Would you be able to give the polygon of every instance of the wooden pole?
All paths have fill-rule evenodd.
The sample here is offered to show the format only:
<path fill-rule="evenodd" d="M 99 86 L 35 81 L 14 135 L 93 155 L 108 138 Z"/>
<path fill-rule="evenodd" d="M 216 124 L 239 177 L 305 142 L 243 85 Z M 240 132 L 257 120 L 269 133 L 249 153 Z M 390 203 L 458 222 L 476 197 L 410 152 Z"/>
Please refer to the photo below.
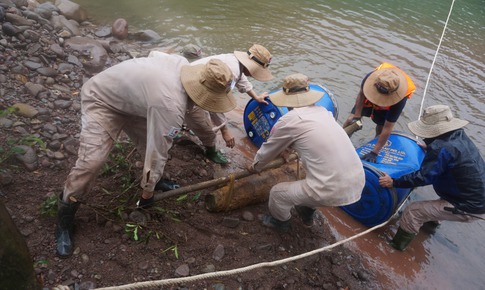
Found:
<path fill-rule="evenodd" d="M 157 201 L 166 198 L 187 193 L 199 190 L 217 186 L 223 185 L 227 183 L 231 180 L 231 175 L 211 180 L 179 188 L 165 192 L 159 193 L 154 194 L 154 200 Z M 284 164 L 295 160 L 298 158 L 296 154 L 290 154 L 287 160 L 282 159 L 284 158 L 279 158 L 269 163 L 263 168 L 262 172 L 271 169 L 277 168 Z M 234 181 L 254 174 L 245 169 L 239 172 L 234 173 Z"/>

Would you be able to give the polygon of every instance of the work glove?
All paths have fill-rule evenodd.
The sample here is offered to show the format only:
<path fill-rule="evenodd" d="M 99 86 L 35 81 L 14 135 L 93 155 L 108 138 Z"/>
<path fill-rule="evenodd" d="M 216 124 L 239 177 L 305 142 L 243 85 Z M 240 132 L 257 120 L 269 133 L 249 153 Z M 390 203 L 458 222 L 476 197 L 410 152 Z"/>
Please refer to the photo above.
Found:
<path fill-rule="evenodd" d="M 371 152 L 368 153 L 362 156 L 361 159 L 368 162 L 373 163 L 377 163 L 377 154 L 371 151 Z"/>
<path fill-rule="evenodd" d="M 156 190 L 162 190 L 163 192 L 176 189 L 180 187 L 180 185 L 172 181 L 164 179 L 162 179 L 156 184 L 155 189 Z"/>

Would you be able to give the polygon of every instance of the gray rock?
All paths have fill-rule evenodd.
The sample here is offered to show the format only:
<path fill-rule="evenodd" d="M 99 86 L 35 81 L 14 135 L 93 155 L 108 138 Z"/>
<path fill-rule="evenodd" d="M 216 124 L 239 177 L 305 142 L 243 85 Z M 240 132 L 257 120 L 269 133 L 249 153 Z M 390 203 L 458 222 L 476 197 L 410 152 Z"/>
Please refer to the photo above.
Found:
<path fill-rule="evenodd" d="M 134 38 L 139 41 L 153 41 L 160 40 L 161 38 L 161 36 L 159 34 L 152 30 L 144 30 L 142 31 L 141 31 L 134 33 Z"/>
<path fill-rule="evenodd" d="M 104 26 L 104 27 L 99 28 L 95 33 L 96 36 L 102 38 L 107 37 L 111 35 L 111 29 L 108 27 Z"/>
<path fill-rule="evenodd" d="M 223 258 L 225 254 L 225 250 L 223 245 L 219 244 L 218 244 L 215 249 L 212 256 L 214 260 L 219 261 L 221 261 Z"/>
<path fill-rule="evenodd" d="M 36 22 L 36 21 L 29 19 L 26 18 L 20 15 L 15 14 L 11 13 L 6 13 L 5 19 L 9 22 L 16 26 L 31 26 L 35 24 Z"/>
<path fill-rule="evenodd" d="M 142 213 L 142 212 L 136 210 L 132 212 L 131 212 L 129 216 L 129 219 L 134 222 L 143 225 L 145 225 L 148 219 L 147 216 Z"/>
<path fill-rule="evenodd" d="M 27 170 L 32 171 L 36 170 L 38 167 L 38 158 L 34 149 L 28 146 L 24 145 L 18 145 L 13 148 L 14 151 L 17 152 L 15 155 L 16 158 L 23 163 L 24 166 Z"/>
<path fill-rule="evenodd" d="M 72 101 L 64 100 L 56 100 L 54 103 L 55 107 L 58 108 L 66 109 L 70 107 L 72 105 Z"/>
<path fill-rule="evenodd" d="M 25 85 L 25 87 L 29 94 L 34 97 L 37 97 L 40 92 L 45 90 L 44 86 L 40 85 L 41 84 L 36 84 L 29 82 L 28 81 Z"/>
<path fill-rule="evenodd" d="M 55 12 L 60 12 L 59 8 L 52 3 L 50 2 L 44 2 L 46 3 L 41 3 L 34 11 L 46 19 L 50 19 L 54 11 Z"/>
<path fill-rule="evenodd" d="M 87 14 L 86 12 L 80 5 L 68 0 L 56 0 L 55 4 L 58 8 L 60 10 L 61 14 L 65 16 L 66 18 L 76 20 L 74 21 L 80 22 L 85 21 L 87 18 Z"/>
<path fill-rule="evenodd" d="M 101 43 L 93 39 L 85 37 L 74 37 L 66 40 L 65 46 L 70 48 L 83 54 L 84 61 L 82 61 L 83 67 L 90 72 L 93 73 L 99 72 L 104 69 L 108 56 L 107 52 L 104 48 Z"/>
<path fill-rule="evenodd" d="M 80 35 L 79 26 L 78 22 L 68 20 L 67 18 L 62 15 L 55 15 L 57 16 L 52 16 L 50 20 L 51 25 L 57 30 L 67 29 L 65 30 L 69 31 L 69 35 Z"/>
<path fill-rule="evenodd" d="M 59 73 L 54 68 L 48 67 L 42 67 L 35 70 L 40 74 L 46 76 L 52 77 L 57 75 Z"/>
<path fill-rule="evenodd" d="M 190 269 L 188 265 L 186 264 L 184 264 L 180 266 L 175 270 L 175 276 L 180 277 L 185 277 L 189 276 L 190 273 Z"/>
<path fill-rule="evenodd" d="M 68 55 L 68 60 L 67 58 L 68 63 L 74 64 L 75 65 L 79 67 L 82 67 L 82 64 L 76 56 L 72 55 Z"/>
<path fill-rule="evenodd" d="M 6 35 L 10 36 L 14 36 L 22 32 L 23 31 L 16 26 L 9 22 L 4 22 L 2 25 L 2 30 Z"/>
<path fill-rule="evenodd" d="M 31 19 L 34 20 L 39 23 L 44 25 L 48 25 L 50 24 L 48 20 L 45 19 L 38 14 L 32 11 L 27 10 L 23 10 L 25 11 L 22 11 L 23 16 L 27 18 L 27 19 Z"/>
<path fill-rule="evenodd" d="M 74 65 L 67 63 L 60 63 L 58 69 L 59 73 L 63 74 L 67 74 L 74 70 Z"/>
<path fill-rule="evenodd" d="M 242 218 L 246 221 L 252 221 L 254 220 L 254 216 L 251 212 L 247 211 L 244 211 L 242 214 Z"/>
<path fill-rule="evenodd" d="M 36 62 L 30 61 L 27 61 L 23 62 L 23 65 L 32 70 L 35 70 L 43 66 L 41 65 L 43 64 Z"/>
<path fill-rule="evenodd" d="M 222 224 L 227 227 L 230 228 L 236 228 L 240 223 L 240 222 L 239 218 L 229 217 L 224 217 L 223 220 Z"/>
<path fill-rule="evenodd" d="M 200 270 L 204 273 L 208 273 L 215 272 L 215 266 L 212 264 L 208 264 L 204 266 L 205 267 Z"/>
<path fill-rule="evenodd" d="M 64 57 L 64 51 L 59 44 L 55 43 L 50 45 L 49 49 L 53 52 L 59 57 Z"/>
<path fill-rule="evenodd" d="M 12 127 L 13 123 L 13 121 L 7 118 L 0 118 L 0 127 L 8 128 Z"/>

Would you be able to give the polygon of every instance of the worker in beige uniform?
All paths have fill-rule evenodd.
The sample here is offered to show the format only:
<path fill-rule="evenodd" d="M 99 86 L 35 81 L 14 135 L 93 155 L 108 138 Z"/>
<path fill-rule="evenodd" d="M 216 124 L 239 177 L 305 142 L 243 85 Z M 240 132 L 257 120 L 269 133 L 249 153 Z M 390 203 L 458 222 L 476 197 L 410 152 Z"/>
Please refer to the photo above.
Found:
<path fill-rule="evenodd" d="M 350 204 L 359 200 L 365 183 L 365 176 L 362 163 L 354 147 L 345 131 L 335 120 L 333 115 L 323 107 L 314 104 L 323 97 L 322 92 L 310 89 L 308 77 L 302 74 L 294 74 L 284 78 L 283 89 L 271 95 L 270 100 L 275 106 L 288 107 L 289 112 L 279 118 L 271 130 L 268 140 L 264 142 L 256 154 L 252 165 L 247 169 L 251 172 L 260 172 L 264 166 L 289 149 L 295 150 L 302 162 L 306 175 L 306 179 L 290 182 L 282 182 L 272 187 L 269 197 L 269 209 L 270 215 L 263 215 L 263 225 L 285 232 L 290 229 L 291 210 L 294 206 L 304 225 L 309 227 L 313 225 L 314 213 L 317 207 L 328 206 L 341 206 Z"/>
<path fill-rule="evenodd" d="M 206 63 L 212 59 L 218 59 L 224 62 L 232 70 L 234 81 L 233 85 L 237 88 L 239 92 L 247 94 L 258 102 L 267 104 L 265 98 L 269 96 L 267 91 L 259 95 L 254 91 L 253 86 L 247 77 L 252 77 L 259 81 L 270 81 L 273 77 L 269 69 L 272 57 L 269 51 L 264 47 L 255 43 L 247 52 L 237 51 L 233 51 L 235 53 L 215 55 L 196 60 L 190 64 L 197 65 Z M 232 148 L 236 145 L 234 137 L 226 125 L 227 120 L 223 113 L 219 113 L 209 112 L 195 105 L 187 112 L 185 121 L 188 126 L 200 140 L 206 150 L 206 157 L 216 163 L 221 164 L 229 163 L 227 159 L 220 151 L 216 149 L 216 133 L 220 130 L 227 147 Z"/>
<path fill-rule="evenodd" d="M 163 187 L 162 175 L 173 140 L 181 128 L 186 111 L 195 104 L 209 111 L 226 112 L 236 107 L 236 101 L 230 90 L 233 75 L 227 65 L 218 60 L 212 60 L 204 65 L 191 66 L 186 59 L 180 56 L 167 54 L 156 58 L 139 58 L 125 61 L 109 68 L 93 77 L 83 85 L 81 92 L 82 125 L 78 158 L 68 176 L 58 204 L 58 223 L 56 231 L 57 254 L 62 257 L 70 256 L 73 248 L 72 235 L 74 216 L 79 206 L 76 198 L 89 191 L 120 133 L 124 131 L 133 142 L 145 160 L 141 182 L 142 193 L 137 207 L 145 208 L 154 203 L 153 192 L 157 187 Z"/>

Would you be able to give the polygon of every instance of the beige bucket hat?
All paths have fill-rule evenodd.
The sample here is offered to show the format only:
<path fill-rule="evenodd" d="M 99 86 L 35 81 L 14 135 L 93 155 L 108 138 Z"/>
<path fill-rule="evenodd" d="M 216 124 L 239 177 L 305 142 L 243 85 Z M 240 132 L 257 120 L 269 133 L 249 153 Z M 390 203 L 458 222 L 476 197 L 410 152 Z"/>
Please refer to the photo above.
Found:
<path fill-rule="evenodd" d="M 181 80 L 185 90 L 191 99 L 200 107 L 208 111 L 222 113 L 230 111 L 236 107 L 236 100 L 231 91 L 233 80 L 232 72 L 227 65 L 220 60 L 216 59 L 212 59 L 205 64 L 183 66 L 181 70 Z"/>
<path fill-rule="evenodd" d="M 315 90 L 311 90 L 309 86 L 309 80 L 307 76 L 299 73 L 287 76 L 284 80 L 283 85 L 283 89 L 270 95 L 269 97 L 272 103 L 277 106 L 281 106 L 295 108 L 307 106 L 315 104 L 319 100 L 323 97 L 323 93 Z"/>
<path fill-rule="evenodd" d="M 454 118 L 452 113 L 449 107 L 445 105 L 435 105 L 429 107 L 425 109 L 420 119 L 419 120 L 408 123 L 408 127 L 413 134 L 422 138 L 433 138 L 443 134 L 463 127 L 469 123 L 468 121 Z"/>
<path fill-rule="evenodd" d="M 375 105 L 385 107 L 394 105 L 407 96 L 405 95 L 408 88 L 408 82 L 403 72 L 397 68 L 384 68 L 375 71 L 369 75 L 363 86 L 363 92 L 366 98 Z"/>
<path fill-rule="evenodd" d="M 272 60 L 272 56 L 268 50 L 264 47 L 255 43 L 247 52 L 238 51 L 234 51 L 234 54 L 239 61 L 247 68 L 253 78 L 259 81 L 268 81 L 274 78 L 268 68 Z"/>

